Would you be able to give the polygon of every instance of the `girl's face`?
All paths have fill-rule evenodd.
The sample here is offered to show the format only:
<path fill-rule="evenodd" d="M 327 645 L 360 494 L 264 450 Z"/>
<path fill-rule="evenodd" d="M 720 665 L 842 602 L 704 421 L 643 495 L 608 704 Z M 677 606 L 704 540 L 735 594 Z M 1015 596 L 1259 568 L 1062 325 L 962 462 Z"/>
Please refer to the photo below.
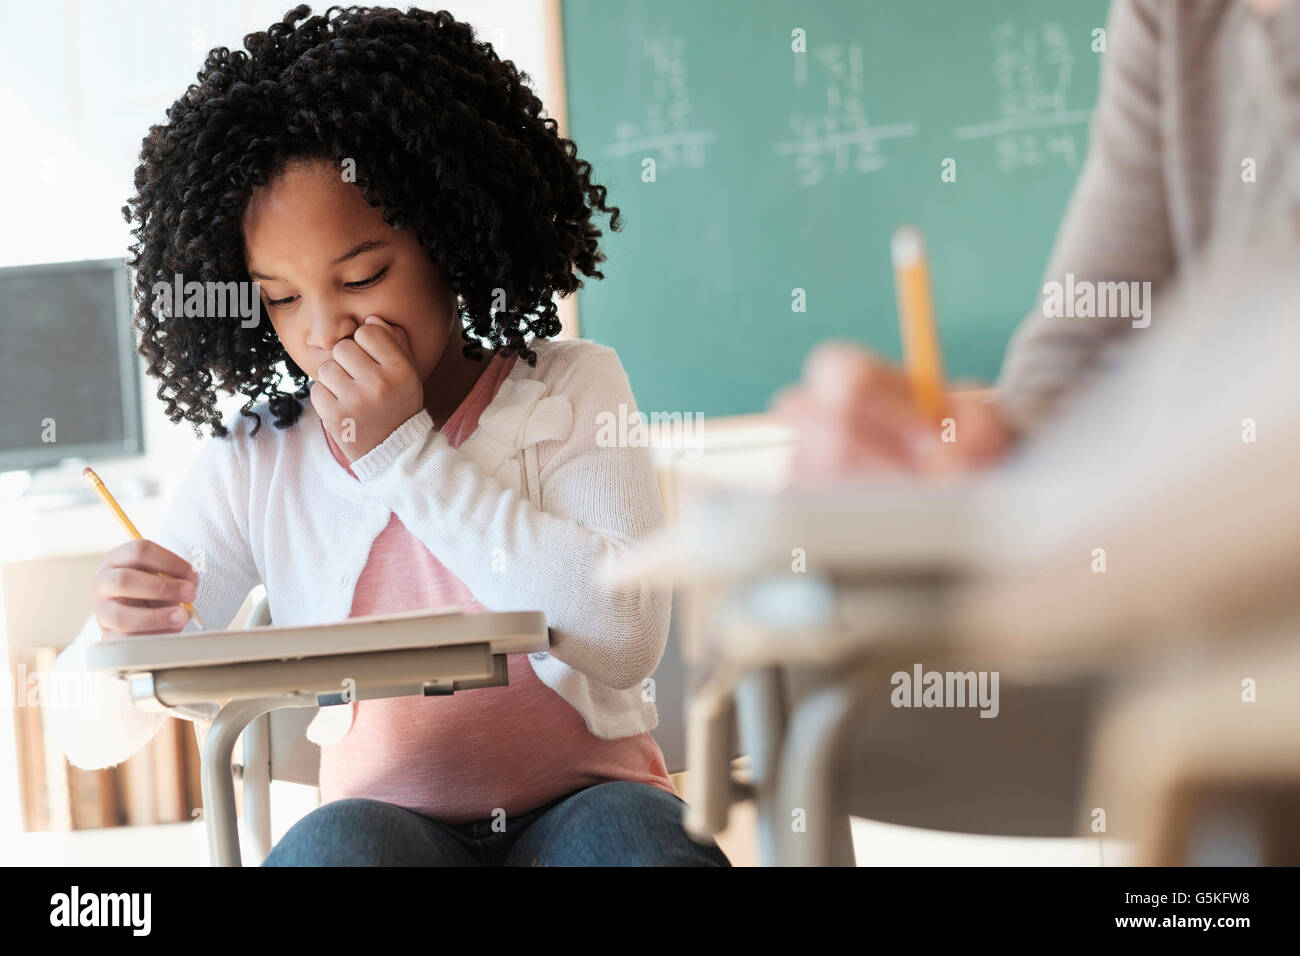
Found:
<path fill-rule="evenodd" d="M 260 283 L 264 308 L 286 352 L 312 380 L 336 343 L 352 336 L 371 314 L 400 329 L 421 381 L 425 383 L 438 365 L 458 325 L 454 297 L 442 273 L 409 229 L 396 230 L 384 222 L 380 210 L 366 204 L 358 187 L 342 179 L 341 171 L 329 162 L 291 164 L 275 179 L 254 191 L 242 218 L 246 262 L 250 277 Z"/>

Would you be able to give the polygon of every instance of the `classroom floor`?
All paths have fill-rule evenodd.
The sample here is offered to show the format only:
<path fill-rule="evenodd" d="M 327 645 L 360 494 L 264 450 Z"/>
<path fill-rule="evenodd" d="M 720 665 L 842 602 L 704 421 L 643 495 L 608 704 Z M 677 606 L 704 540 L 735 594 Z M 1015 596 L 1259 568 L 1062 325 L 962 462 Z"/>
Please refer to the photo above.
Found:
<path fill-rule="evenodd" d="M 1134 850 L 1130 845 L 1111 840 L 1075 839 L 1009 838 L 950 833 L 905 827 L 852 817 L 851 822 L 857 866 L 1130 866 Z M 717 842 L 734 866 L 758 866 L 755 811 L 751 801 L 732 807 L 728 829 L 718 836 Z"/>
<path fill-rule="evenodd" d="M 1111 866 L 1130 865 L 1133 853 L 1129 845 L 1108 840 L 1103 847 L 1097 840 L 1006 838 L 945 833 L 897 826 L 852 818 L 854 846 L 859 866 Z M 24 833 L 8 841 L 3 864 L 22 866 L 207 866 L 206 834 L 200 821 L 165 825 L 56 833 Z M 717 841 L 734 866 L 758 866 L 754 804 L 747 802 L 733 806 L 728 827 Z M 276 781 L 273 837 L 278 839 L 290 824 L 314 804 L 311 789 Z"/>

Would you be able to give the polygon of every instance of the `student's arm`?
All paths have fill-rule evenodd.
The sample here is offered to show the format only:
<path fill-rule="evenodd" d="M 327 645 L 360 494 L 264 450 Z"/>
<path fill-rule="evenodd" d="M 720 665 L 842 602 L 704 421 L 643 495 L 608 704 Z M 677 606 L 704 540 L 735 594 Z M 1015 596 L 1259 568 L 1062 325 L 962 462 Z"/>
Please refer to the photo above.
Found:
<path fill-rule="evenodd" d="M 1042 282 L 1064 282 L 1066 273 L 1073 273 L 1076 281 L 1151 281 L 1153 290 L 1176 269 L 1168 207 L 1165 156 L 1160 127 L 1160 94 L 1158 74 L 1162 56 L 1158 5 L 1147 0 L 1115 0 L 1107 24 L 1107 51 L 1103 56 L 1099 98 L 1092 124 L 1087 155 Z M 1012 338 L 998 384 L 1000 402 L 1012 425 L 1021 430 L 1031 426 L 1102 363 L 1107 347 L 1122 346 L 1128 337 L 1147 333 L 1127 319 L 1045 317 L 1040 285 L 1039 301 Z"/>
<path fill-rule="evenodd" d="M 596 570 L 608 557 L 624 552 L 630 544 L 665 522 L 649 449 L 642 447 L 602 447 L 597 444 L 598 416 L 604 410 L 618 415 L 621 403 L 629 413 L 636 408 L 628 381 L 615 352 L 605 349 L 579 360 L 564 391 L 572 402 L 573 428 L 569 438 L 547 456 L 538 445 L 542 509 L 535 508 L 527 496 L 503 485 L 447 441 L 424 410 L 412 417 L 377 447 L 350 466 L 370 494 L 385 504 L 446 568 L 462 580 L 480 603 L 494 611 L 543 610 L 553 634 L 552 654 L 571 667 L 613 688 L 630 689 L 652 674 L 666 649 L 669 595 L 635 587 L 612 588 L 596 582 Z"/>
<path fill-rule="evenodd" d="M 231 424 L 231 435 L 224 439 L 208 438 L 166 508 L 157 533 L 150 539 L 194 565 L 199 574 L 197 595 L 192 603 L 209 631 L 227 627 L 258 580 L 247 536 L 248 495 L 246 474 L 236 450 L 240 435 Z M 86 769 L 100 769 L 121 763 L 150 741 L 167 715 L 141 710 L 131 699 L 126 681 L 102 673 L 85 671 L 85 650 L 104 636 L 93 614 L 70 646 L 59 655 L 52 671 L 66 679 L 69 690 L 51 695 L 45 710 L 55 735 L 71 764 Z M 200 630 L 191 620 L 178 633 Z"/>

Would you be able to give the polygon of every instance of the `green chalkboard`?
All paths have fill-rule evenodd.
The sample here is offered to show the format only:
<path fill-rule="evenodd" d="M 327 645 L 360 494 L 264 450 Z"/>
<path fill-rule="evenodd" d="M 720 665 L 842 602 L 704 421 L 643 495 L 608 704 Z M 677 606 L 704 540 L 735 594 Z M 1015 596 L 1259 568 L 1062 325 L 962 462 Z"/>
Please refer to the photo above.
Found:
<path fill-rule="evenodd" d="M 1083 159 L 1101 64 L 1093 32 L 1105 26 L 1106 0 L 817 0 L 564 0 L 562 8 L 570 134 L 626 218 L 624 232 L 605 231 L 605 281 L 589 281 L 579 295 L 581 334 L 617 349 L 643 410 L 698 412 L 711 416 L 763 411 L 775 389 L 798 378 L 802 361 L 814 343 L 832 336 L 862 341 L 896 358 L 900 350 L 888 236 L 904 221 L 919 224 L 927 235 L 946 368 L 951 378 L 996 376 L 1008 337 L 1033 303 L 1056 231 Z M 955 181 L 943 182 L 944 160 L 955 160 Z"/>

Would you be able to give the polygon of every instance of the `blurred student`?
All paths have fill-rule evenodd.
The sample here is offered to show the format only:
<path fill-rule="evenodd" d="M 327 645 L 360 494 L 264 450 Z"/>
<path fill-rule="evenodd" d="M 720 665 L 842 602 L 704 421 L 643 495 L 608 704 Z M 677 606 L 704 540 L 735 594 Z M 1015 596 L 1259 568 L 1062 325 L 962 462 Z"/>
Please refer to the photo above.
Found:
<path fill-rule="evenodd" d="M 1292 0 L 1117 0 L 1109 14 L 1099 97 L 1085 162 L 1050 259 L 1044 283 L 1150 282 L 1153 294 L 1217 247 L 1264 235 L 1293 238 L 1300 229 L 1300 6 Z M 1071 394 L 1148 329 L 1125 315 L 1102 318 L 1064 317 L 1048 306 L 1045 292 L 1011 341 L 994 398 L 951 394 L 949 410 L 958 425 L 957 442 L 941 443 L 937 428 L 920 417 L 901 369 L 868 350 L 844 342 L 825 343 L 808 357 L 802 382 L 775 395 L 773 410 L 800 431 L 794 468 L 796 479 L 811 479 L 876 470 L 912 472 L 938 467 L 974 468 L 998 461 L 1022 436 L 1046 424 Z"/>

